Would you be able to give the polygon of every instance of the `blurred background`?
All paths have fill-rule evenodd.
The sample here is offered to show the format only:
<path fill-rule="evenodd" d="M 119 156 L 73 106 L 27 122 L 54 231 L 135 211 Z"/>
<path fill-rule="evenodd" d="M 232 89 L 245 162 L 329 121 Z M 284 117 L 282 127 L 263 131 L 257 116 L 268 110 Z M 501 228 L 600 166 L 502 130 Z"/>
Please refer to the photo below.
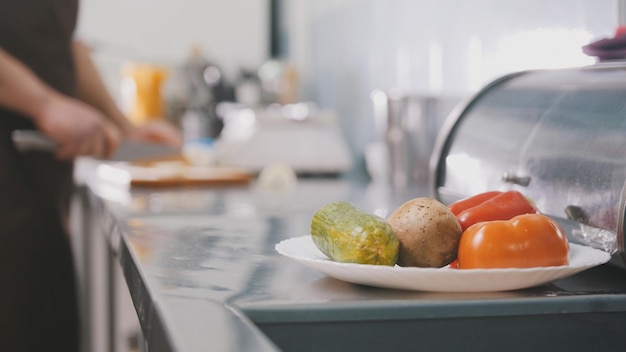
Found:
<path fill-rule="evenodd" d="M 156 64 L 168 70 L 159 86 L 163 101 L 163 115 L 185 129 L 187 138 L 220 137 L 224 116 L 245 106 L 259 108 L 274 103 L 285 104 L 305 102 L 332 114 L 351 159 L 349 164 L 342 160 L 328 167 L 343 172 L 347 167 L 363 170 L 366 149 L 380 138 L 381 128 L 377 123 L 374 92 L 412 97 L 423 107 L 428 104 L 428 118 L 434 132 L 453 108 L 463 99 L 471 96 L 487 83 L 507 73 L 527 69 L 570 67 L 592 64 L 595 59 L 581 53 L 582 46 L 600 38 L 612 36 L 625 12 L 620 0 L 518 0 L 503 2 L 495 0 L 391 0 L 382 2 L 373 0 L 233 0 L 229 1 L 161 0 L 84 0 L 81 7 L 79 33 L 91 45 L 97 62 L 111 91 L 130 114 L 134 97 L 129 85 L 128 63 Z M 252 155 L 230 155 L 242 166 L 248 166 Z M 233 129 L 241 130 L 241 116 L 234 116 Z M 235 102 L 226 109 L 219 110 L 216 106 L 222 102 Z M 212 65 L 213 76 L 202 71 Z M 197 94 L 204 87 L 210 94 Z"/>
<path fill-rule="evenodd" d="M 181 128 L 187 141 L 218 149 L 218 162 L 259 170 L 273 162 L 285 162 L 300 174 L 338 174 L 353 172 L 387 180 L 388 175 L 399 176 L 393 184 L 425 180 L 428 160 L 438 130 L 456 106 L 502 75 L 522 70 L 592 65 L 597 59 L 584 54 L 581 47 L 602 38 L 613 37 L 617 27 L 626 23 L 626 1 L 614 0 L 277 0 L 81 0 L 78 33 L 87 42 L 111 92 L 135 123 L 140 124 L 154 118 L 166 118 Z M 118 350 L 135 350 L 140 330 L 129 298 L 115 308 L 123 318 L 118 324 Z M 106 329 L 100 318 L 94 319 L 89 343 L 92 351 L 107 350 Z M 392 156 L 404 153 L 412 155 L 411 175 L 394 172 Z M 94 317 L 103 317 L 105 304 L 93 303 Z M 106 302 L 106 287 L 93 289 Z M 126 291 L 121 274 L 118 290 Z"/>
<path fill-rule="evenodd" d="M 134 61 L 158 63 L 173 68 L 162 87 L 170 114 L 181 113 L 172 110 L 184 108 L 182 88 L 184 84 L 176 70 L 184 67 L 196 52 L 222 70 L 224 82 L 233 90 L 225 95 L 224 100 L 240 100 L 252 104 L 262 102 L 256 91 L 245 93 L 245 84 L 259 81 L 258 73 L 264 64 L 269 72 L 268 60 L 277 60 L 290 68 L 276 66 L 267 75 L 292 74 L 290 93 L 284 93 L 283 102 L 308 101 L 336 113 L 341 130 L 358 165 L 368 144 L 376 139 L 376 129 L 370 94 L 376 89 L 441 99 L 438 115 L 445 116 L 457 102 L 473 94 L 486 83 L 506 73 L 526 69 L 566 67 L 593 63 L 594 59 L 583 54 L 580 47 L 598 38 L 612 36 L 624 11 L 619 0 L 516 0 L 504 2 L 493 0 L 317 0 L 232 0 L 227 2 L 215 0 L 196 1 L 192 0 L 84 0 L 81 8 L 79 32 L 92 46 L 97 61 L 113 93 L 124 103 L 122 67 L 125 63 Z M 239 98 L 233 93 L 238 86 L 241 92 Z"/>

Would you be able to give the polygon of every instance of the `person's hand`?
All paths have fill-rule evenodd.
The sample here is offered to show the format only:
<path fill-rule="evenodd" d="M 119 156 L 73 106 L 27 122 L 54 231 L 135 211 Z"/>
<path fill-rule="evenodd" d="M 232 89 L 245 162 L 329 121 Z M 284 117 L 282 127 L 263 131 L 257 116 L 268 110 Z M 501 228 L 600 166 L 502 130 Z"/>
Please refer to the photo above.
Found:
<path fill-rule="evenodd" d="M 179 130 L 171 124 L 165 121 L 154 121 L 140 126 L 135 126 L 131 128 L 127 135 L 127 138 L 140 141 L 159 143 L 167 145 L 176 148 L 181 148 L 183 143 L 183 139 Z"/>
<path fill-rule="evenodd" d="M 91 156 L 101 158 L 109 158 L 119 145 L 121 134 L 118 128 L 106 119 L 102 113 L 81 101 L 57 94 L 52 94 L 44 103 L 34 119 L 37 128 L 43 133 L 58 143 L 56 155 L 59 159 L 67 160 L 79 156 Z"/>

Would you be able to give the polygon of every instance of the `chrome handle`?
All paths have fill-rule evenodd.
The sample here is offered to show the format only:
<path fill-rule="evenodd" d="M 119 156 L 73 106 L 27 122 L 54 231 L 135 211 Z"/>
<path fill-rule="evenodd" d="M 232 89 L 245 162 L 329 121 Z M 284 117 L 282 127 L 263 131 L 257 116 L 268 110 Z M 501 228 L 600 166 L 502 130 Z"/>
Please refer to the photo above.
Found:
<path fill-rule="evenodd" d="M 568 205 L 564 210 L 566 215 L 568 219 L 582 224 L 587 224 L 588 220 L 588 219 L 583 209 L 578 206 L 572 205 Z"/>
<path fill-rule="evenodd" d="M 505 171 L 502 175 L 502 181 L 509 183 L 516 184 L 524 187 L 529 185 L 531 181 L 531 177 L 529 176 L 520 176 L 516 175 L 506 172 Z"/>

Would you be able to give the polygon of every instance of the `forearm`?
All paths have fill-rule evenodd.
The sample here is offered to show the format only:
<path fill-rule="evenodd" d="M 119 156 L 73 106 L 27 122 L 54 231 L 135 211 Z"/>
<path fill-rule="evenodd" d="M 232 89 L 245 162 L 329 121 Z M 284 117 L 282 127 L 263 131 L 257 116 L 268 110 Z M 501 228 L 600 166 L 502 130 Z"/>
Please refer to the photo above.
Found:
<path fill-rule="evenodd" d="M 14 57 L 0 48 L 0 106 L 19 113 L 33 120 L 36 128 L 51 138 L 59 145 L 55 154 L 61 159 L 71 159 L 79 155 L 92 155 L 98 157 L 108 157 L 117 147 L 119 140 L 119 130 L 105 119 L 102 113 L 85 103 L 61 94 L 56 91 L 39 79 L 36 74 Z"/>
<path fill-rule="evenodd" d="M 45 105 L 55 93 L 51 88 L 42 81 L 28 68 L 7 52 L 0 48 L 0 106 L 19 113 L 34 120 L 41 115 L 41 112 Z"/>
<path fill-rule="evenodd" d="M 77 79 L 77 98 L 99 110 L 110 119 L 113 123 L 119 127 L 123 134 L 129 134 L 133 128 L 132 124 L 126 118 L 108 91 L 97 68 L 91 58 L 89 50 L 81 41 L 74 41 L 73 46 L 73 51 L 76 69 Z"/>

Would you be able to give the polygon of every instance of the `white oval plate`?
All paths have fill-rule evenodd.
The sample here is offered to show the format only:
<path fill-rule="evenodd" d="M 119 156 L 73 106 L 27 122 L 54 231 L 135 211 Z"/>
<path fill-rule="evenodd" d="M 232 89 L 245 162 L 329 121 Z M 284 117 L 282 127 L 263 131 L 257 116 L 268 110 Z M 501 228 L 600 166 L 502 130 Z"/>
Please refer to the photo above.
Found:
<path fill-rule="evenodd" d="M 607 252 L 586 246 L 570 243 L 570 262 L 569 266 L 542 267 L 519 269 L 472 269 L 426 268 L 370 265 L 336 262 L 329 259 L 316 247 L 312 240 L 311 236 L 302 236 L 281 241 L 275 247 L 277 252 L 336 279 L 352 283 L 385 288 L 439 292 L 480 292 L 513 290 L 527 288 L 547 283 L 564 278 L 609 261 L 611 257 Z"/>

